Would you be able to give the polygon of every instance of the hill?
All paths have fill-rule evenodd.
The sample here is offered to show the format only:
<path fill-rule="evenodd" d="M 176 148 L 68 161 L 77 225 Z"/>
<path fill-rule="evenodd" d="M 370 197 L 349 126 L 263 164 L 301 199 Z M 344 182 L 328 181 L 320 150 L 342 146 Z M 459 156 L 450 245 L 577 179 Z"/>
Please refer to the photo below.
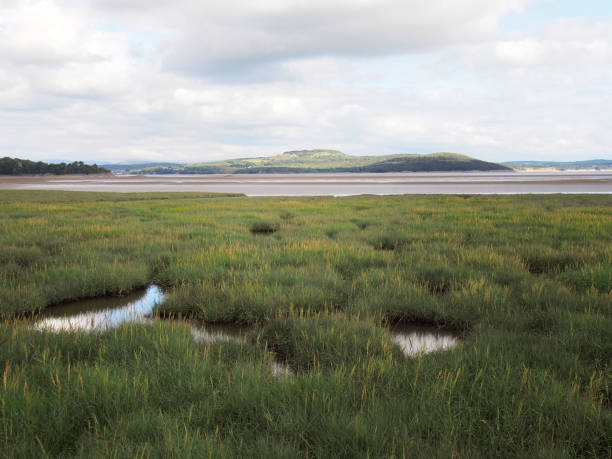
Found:
<path fill-rule="evenodd" d="M 137 162 L 130 162 L 114 163 L 104 164 L 100 166 L 111 171 L 114 173 L 126 173 L 132 170 L 143 169 L 147 168 L 160 167 L 170 167 L 181 166 L 181 163 L 171 162 L 135 161 Z"/>
<path fill-rule="evenodd" d="M 612 160 L 600 159 L 589 160 L 569 162 L 539 161 L 518 161 L 506 162 L 502 164 L 517 170 L 550 168 L 560 170 L 608 170 L 612 169 Z"/>
<path fill-rule="evenodd" d="M 135 169 L 129 172 L 144 174 L 216 174 L 291 173 L 313 173 L 360 172 L 368 173 L 383 172 L 417 172 L 440 171 L 511 171 L 509 167 L 498 164 L 482 161 L 467 156 L 450 153 L 437 153 L 424 155 L 406 154 L 379 156 L 350 156 L 336 150 L 301 150 L 286 152 L 272 157 L 248 158 L 174 166 L 158 166 Z"/>
<path fill-rule="evenodd" d="M 26 175 L 49 174 L 57 175 L 78 174 L 100 174 L 111 173 L 108 169 L 103 168 L 96 165 L 87 165 L 80 161 L 76 161 L 71 163 L 48 163 L 40 161 L 36 162 L 24 159 L 4 157 L 0 159 L 0 175 Z"/>

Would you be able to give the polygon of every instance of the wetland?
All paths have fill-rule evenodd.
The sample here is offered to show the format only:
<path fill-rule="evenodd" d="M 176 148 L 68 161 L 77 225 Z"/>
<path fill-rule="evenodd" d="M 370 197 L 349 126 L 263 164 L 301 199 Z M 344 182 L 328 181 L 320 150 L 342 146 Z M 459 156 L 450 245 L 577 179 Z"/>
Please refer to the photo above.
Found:
<path fill-rule="evenodd" d="M 164 304 L 165 296 L 160 286 L 153 284 L 123 297 L 108 297 L 87 299 L 49 307 L 35 317 L 34 329 L 43 330 L 72 332 L 77 331 L 102 332 L 125 323 L 150 323 L 154 318 L 155 308 Z M 447 349 L 458 344 L 457 337 L 453 332 L 422 324 L 393 324 L 389 329 L 390 335 L 406 355 L 411 356 Z M 250 332 L 254 336 L 254 327 L 227 323 L 211 323 L 190 321 L 192 334 L 195 340 L 208 342 L 234 340 L 244 340 Z"/>
<path fill-rule="evenodd" d="M 612 351 L 612 201 L 609 194 L 535 195 L 430 195 L 323 197 L 252 197 L 204 192 L 114 193 L 0 190 L 0 451 L 3 456 L 360 457 L 508 457 L 610 457 L 612 422 L 610 390 Z"/>

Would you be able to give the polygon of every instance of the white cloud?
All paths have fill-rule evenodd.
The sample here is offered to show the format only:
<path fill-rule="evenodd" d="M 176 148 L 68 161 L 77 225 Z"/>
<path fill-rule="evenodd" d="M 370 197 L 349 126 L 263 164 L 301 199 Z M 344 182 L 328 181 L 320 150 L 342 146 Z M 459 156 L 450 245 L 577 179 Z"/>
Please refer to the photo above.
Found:
<path fill-rule="evenodd" d="M 231 0 L 220 7 L 206 2 L 184 5 L 188 14 L 170 17 L 169 22 L 174 22 L 181 32 L 179 41 L 170 47 L 166 62 L 169 68 L 184 70 L 207 77 L 252 71 L 275 62 L 298 58 L 322 56 L 372 56 L 410 52 L 421 52 L 494 36 L 497 31 L 497 21 L 502 14 L 519 9 L 528 2 L 524 0 L 467 0 L 463 1 L 395 0 L 340 0 L 333 2 L 316 0 L 305 2 L 299 0 L 250 2 L 238 0 Z"/>
<path fill-rule="evenodd" d="M 4 153 L 32 158 L 111 159 L 140 158 L 193 161 L 273 153 L 302 147 L 335 147 L 356 155 L 399 152 L 458 151 L 493 160 L 524 158 L 574 158 L 609 155 L 612 82 L 612 23 L 569 20 L 552 23 L 538 33 L 503 36 L 496 23 L 505 12 L 522 9 L 528 2 L 522 0 L 406 1 L 269 1 L 252 3 L 231 1 L 213 6 L 207 2 L 167 1 L 128 2 L 93 0 L 83 8 L 82 2 L 42 0 L 0 5 L 0 133 Z M 133 51 L 137 42 L 146 52 Z M 429 59 L 413 59 L 416 53 Z"/>
<path fill-rule="evenodd" d="M 500 76 L 543 82 L 547 85 L 558 82 L 572 85 L 577 82 L 609 76 L 609 71 L 612 67 L 612 21 L 604 21 L 594 24 L 579 20 L 561 20 L 547 27 L 539 35 L 518 36 L 500 39 L 465 49 L 460 57 L 482 72 L 495 73 Z"/>
<path fill-rule="evenodd" d="M 88 47 L 90 41 L 86 40 L 91 25 L 87 18 L 73 11 L 62 9 L 50 1 L 32 3 L 26 2 L 19 7 L 12 10 L 2 19 L 2 40 L 0 40 L 0 55 L 4 61 L 9 61 L 21 64 L 52 65 L 68 60 L 90 61 L 100 58 L 95 49 Z"/>

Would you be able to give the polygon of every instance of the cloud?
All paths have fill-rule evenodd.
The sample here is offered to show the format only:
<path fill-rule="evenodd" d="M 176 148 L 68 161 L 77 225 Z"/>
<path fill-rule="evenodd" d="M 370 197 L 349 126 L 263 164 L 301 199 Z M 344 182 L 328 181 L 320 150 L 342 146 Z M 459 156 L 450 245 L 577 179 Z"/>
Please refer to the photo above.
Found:
<path fill-rule="evenodd" d="M 2 40 L 0 40 L 0 56 L 4 62 L 9 61 L 23 65 L 54 65 L 68 60 L 75 61 L 91 61 L 101 58 L 86 36 L 89 32 L 91 25 L 87 17 L 70 10 L 66 11 L 51 2 L 43 2 L 31 3 L 27 2 L 11 10 L 9 14 L 2 18 Z"/>
<path fill-rule="evenodd" d="M 493 42 L 485 43 L 465 49 L 460 58 L 481 72 L 489 73 L 501 77 L 533 82 L 539 82 L 549 86 L 553 84 L 573 85 L 582 82 L 609 77 L 612 66 L 612 21 L 604 21 L 592 23 L 579 19 L 564 19 L 548 26 L 537 35 L 521 35 L 499 39 Z"/>
<path fill-rule="evenodd" d="M 264 1 L 255 3 L 231 0 L 220 8 L 204 2 L 186 8 L 189 14 L 168 19 L 181 29 L 178 41 L 168 45 L 168 54 L 165 63 L 169 68 L 188 72 L 206 77 L 249 72 L 280 61 L 323 56 L 374 56 L 429 51 L 494 36 L 497 31 L 497 22 L 502 15 L 512 10 L 520 10 L 527 2 L 523 0 L 476 0 L 458 1 L 392 0 L 341 0 L 333 2 L 315 0 L 307 2 L 297 1 Z"/>
<path fill-rule="evenodd" d="M 355 155 L 449 150 L 471 154 L 489 160 L 610 156 L 612 109 L 612 25 L 609 21 L 589 22 L 573 19 L 552 22 L 536 33 L 503 35 L 496 26 L 502 14 L 526 7 L 529 2 L 518 0 L 409 1 L 299 1 L 225 2 L 221 5 L 184 0 L 135 2 L 92 0 L 87 4 L 70 0 L 6 1 L 0 7 L 0 132 L 4 153 L 32 158 L 103 159 L 157 159 L 194 161 L 276 153 L 295 148 L 334 147 Z"/>

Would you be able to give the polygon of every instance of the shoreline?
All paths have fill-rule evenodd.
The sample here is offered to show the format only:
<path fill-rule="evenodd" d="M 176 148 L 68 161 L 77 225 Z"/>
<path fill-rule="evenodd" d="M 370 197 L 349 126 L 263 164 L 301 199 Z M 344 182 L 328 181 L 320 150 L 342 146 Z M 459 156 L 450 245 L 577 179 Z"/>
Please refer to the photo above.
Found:
<path fill-rule="evenodd" d="M 376 195 L 429 194 L 489 194 L 612 193 L 612 171 L 566 172 L 499 172 L 358 173 L 312 174 L 218 174 L 198 175 L 194 174 L 144 175 L 109 175 L 39 176 L 0 176 L 0 190 L 51 190 L 105 192 L 192 192 L 241 193 L 250 196 L 338 196 L 368 194 Z"/>

